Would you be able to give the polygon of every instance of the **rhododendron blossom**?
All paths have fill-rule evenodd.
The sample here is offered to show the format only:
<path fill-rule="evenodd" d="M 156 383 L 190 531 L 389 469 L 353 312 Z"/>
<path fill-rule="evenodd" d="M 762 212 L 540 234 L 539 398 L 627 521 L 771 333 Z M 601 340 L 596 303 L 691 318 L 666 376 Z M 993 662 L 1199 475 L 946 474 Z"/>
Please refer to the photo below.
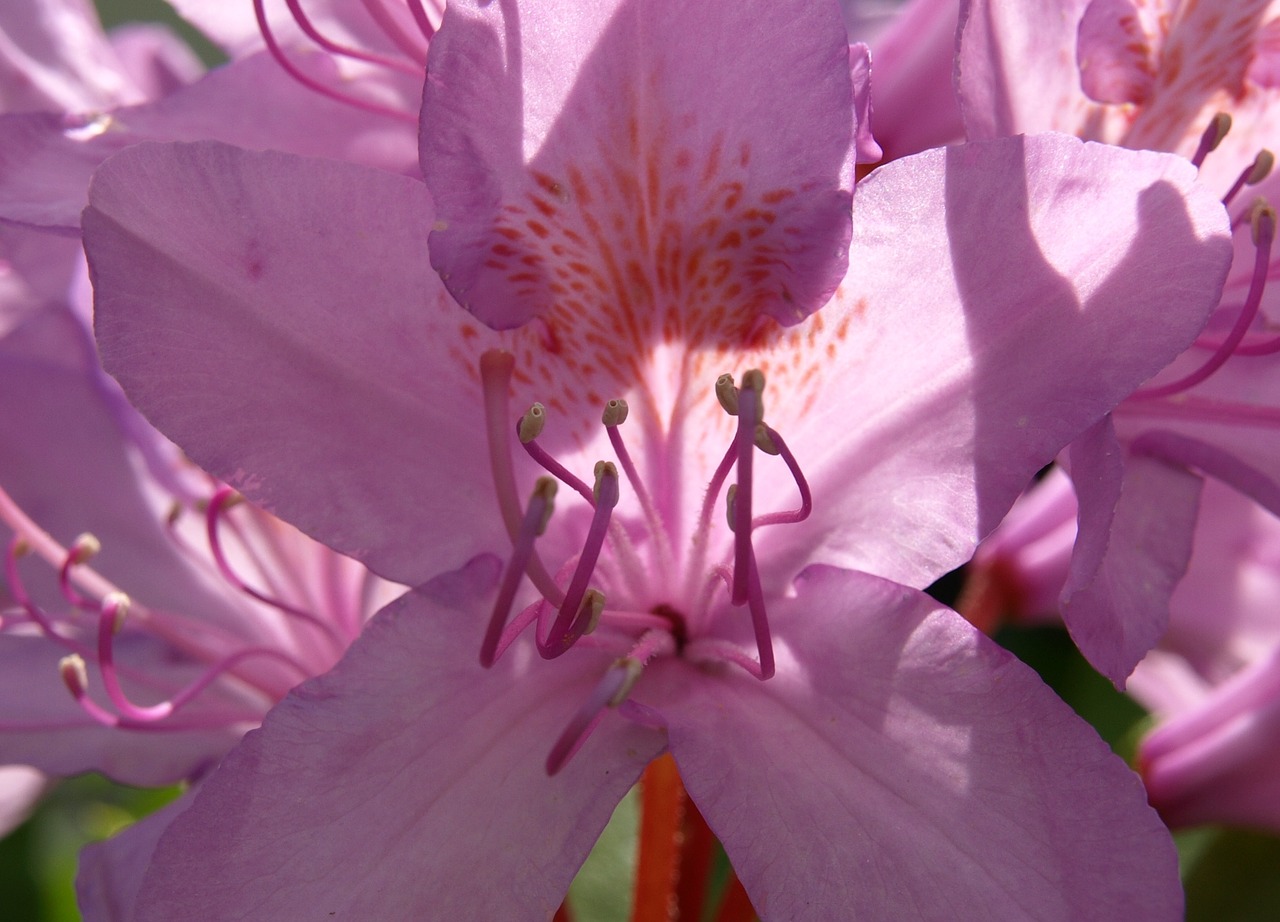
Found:
<path fill-rule="evenodd" d="M 1231 215 L 1235 256 L 1219 307 L 1195 343 L 1167 369 L 1124 401 L 1109 419 L 1076 441 L 1064 457 L 1079 496 L 1079 536 L 1061 591 L 1062 614 L 1079 647 L 1098 669 L 1119 685 L 1167 626 L 1169 597 L 1188 564 L 1203 475 L 1213 476 L 1280 514 L 1280 358 L 1280 317 L 1273 279 L 1280 265 L 1274 208 L 1280 177 L 1270 173 L 1274 140 L 1280 127 L 1280 89 L 1273 78 L 1280 5 L 1262 0 L 1229 4 L 1186 2 L 972 0 L 963 13 L 958 84 L 967 131 L 975 139 L 1051 128 L 1131 147 L 1176 151 L 1192 159 L 1203 182 L 1221 196 Z M 1020 79 L 1027 67 L 1039 74 L 1036 82 Z"/>
<path fill-rule="evenodd" d="M 838 8 L 800 2 L 453 4 L 429 50 L 420 147 L 425 183 L 348 164 L 206 144 L 135 146 L 96 174 L 84 220 L 103 360 L 138 407 L 205 469 L 300 529 L 415 590 L 383 610 L 330 673 L 295 690 L 226 758 L 160 840 L 138 899 L 140 919 L 202 915 L 547 918 L 616 804 L 648 762 L 666 749 L 764 918 L 821 918 L 911 910 L 923 918 L 1173 918 L 1181 906 L 1172 847 L 1131 773 L 1026 668 L 917 589 L 968 558 L 1036 470 L 1190 342 L 1216 300 L 1229 256 L 1224 213 L 1176 157 L 1115 150 L 1050 135 L 933 151 L 878 170 L 851 194 L 857 132 L 849 50 Z"/>

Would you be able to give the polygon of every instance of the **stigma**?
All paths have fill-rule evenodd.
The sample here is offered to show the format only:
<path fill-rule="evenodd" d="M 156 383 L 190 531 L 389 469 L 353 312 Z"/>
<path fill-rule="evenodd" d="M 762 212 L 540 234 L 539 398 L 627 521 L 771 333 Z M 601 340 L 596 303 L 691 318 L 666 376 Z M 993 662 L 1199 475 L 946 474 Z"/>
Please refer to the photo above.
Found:
<path fill-rule="evenodd" d="M 524 631 L 532 629 L 538 654 L 552 660 L 579 646 L 615 651 L 618 657 L 551 747 L 546 770 L 553 775 L 568 762 L 609 710 L 619 710 L 654 659 L 677 656 L 709 668 L 729 663 L 763 681 L 775 676 L 776 662 L 754 536 L 761 527 L 804 522 L 812 510 L 811 490 L 783 437 L 765 421 L 765 374 L 749 368 L 737 383 L 729 373 L 709 383 L 707 397 L 733 419 L 732 433 L 717 464 L 706 475 L 704 497 L 691 526 L 669 520 L 662 510 L 673 508 L 646 479 L 622 431 L 631 411 L 620 396 L 603 403 L 600 420 L 613 456 L 596 461 L 588 479 L 559 460 L 541 441 L 554 425 L 546 406 L 536 402 L 517 417 L 509 409 L 514 360 L 508 353 L 492 350 L 481 357 L 480 368 L 495 494 L 512 545 L 479 652 L 480 664 L 488 669 Z M 758 512 L 755 501 L 759 474 L 780 475 L 783 468 L 800 495 L 799 508 Z M 556 517 L 572 516 L 577 551 L 553 568 L 544 561 L 539 549 Z M 754 632 L 754 652 L 715 635 L 711 610 L 724 605 L 741 610 Z M 512 454 L 519 450 L 542 471 L 525 497 L 516 481 Z M 652 444 L 639 456 L 655 465 Z M 662 457 L 655 462 L 669 468 L 679 459 Z M 575 507 L 567 514 L 556 507 L 570 504 Z M 633 500 L 620 512 L 624 495 Z M 680 477 L 699 473 L 679 470 Z"/>

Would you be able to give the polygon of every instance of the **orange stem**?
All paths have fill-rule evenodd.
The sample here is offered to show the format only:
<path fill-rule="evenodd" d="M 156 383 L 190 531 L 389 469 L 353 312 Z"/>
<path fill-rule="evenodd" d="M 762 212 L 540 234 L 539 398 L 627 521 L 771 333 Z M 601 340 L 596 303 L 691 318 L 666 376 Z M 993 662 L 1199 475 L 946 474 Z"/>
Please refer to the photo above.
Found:
<path fill-rule="evenodd" d="M 677 889 L 678 917 L 682 922 L 700 922 L 707 899 L 707 886 L 711 873 L 717 840 L 691 798 L 687 803 L 685 819 L 684 842 Z"/>
<path fill-rule="evenodd" d="M 551 922 L 573 922 L 573 917 L 569 909 L 567 898 L 556 911 Z"/>
<path fill-rule="evenodd" d="M 641 780 L 641 812 L 636 881 L 632 918 L 633 922 L 674 922 L 676 907 L 675 893 L 679 872 L 679 860 L 686 795 L 673 759 L 667 754 L 650 763 Z"/>
<path fill-rule="evenodd" d="M 755 922 L 757 916 L 746 892 L 736 874 L 731 872 L 721 906 L 715 918 L 715 922 Z"/>

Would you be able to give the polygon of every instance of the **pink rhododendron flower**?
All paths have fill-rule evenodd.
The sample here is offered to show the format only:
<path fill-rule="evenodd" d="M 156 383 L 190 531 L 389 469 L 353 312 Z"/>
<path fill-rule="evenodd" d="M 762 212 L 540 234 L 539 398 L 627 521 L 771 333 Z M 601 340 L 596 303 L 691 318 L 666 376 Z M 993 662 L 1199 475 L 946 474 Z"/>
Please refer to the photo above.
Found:
<path fill-rule="evenodd" d="M 90 298 L 78 241 L 12 224 L 0 228 L 0 424 L 0 538 L 8 555 L 0 583 L 0 648 L 6 692 L 0 696 L 0 760 L 27 764 L 5 769 L 1 803 L 6 820 L 18 821 L 44 785 L 27 780 L 98 770 L 127 783 L 153 785 L 200 778 L 294 684 L 331 666 L 389 591 L 362 567 L 305 538 L 191 468 L 140 418 L 101 370 L 87 328 Z M 22 186 L 32 175 L 5 159 L 5 188 L 33 206 L 20 221 L 59 230 L 74 223 L 93 164 L 142 136 L 197 136 L 205 125 L 219 135 L 315 149 L 318 126 L 350 130 L 351 137 L 328 150 L 368 151 L 387 119 L 347 115 L 348 106 L 319 105 L 267 60 L 241 62 L 188 90 L 184 62 L 159 30 L 145 28 L 102 38 L 90 6 L 67 4 L 15 4 L 0 15 L 0 57 L 15 67 L 0 70 L 0 97 L 20 108 L 55 110 L 3 117 L 6 142 L 45 134 L 76 150 L 77 170 L 35 158 L 29 163 L 50 185 Z M 148 853 L 165 822 L 187 805 L 185 798 L 122 836 L 89 850 L 82 862 L 81 903 L 87 917 L 127 917 Z M 225 124 L 227 113 L 244 114 L 251 101 L 255 113 L 281 109 L 263 125 Z M 66 115 L 60 106 L 138 104 L 106 114 Z M 400 127 L 402 149 L 412 150 L 412 133 Z"/>
<path fill-rule="evenodd" d="M 1274 242 L 1277 217 L 1265 200 L 1274 199 L 1280 178 L 1268 176 L 1271 160 L 1260 144 L 1276 136 L 1280 91 L 1265 75 L 1280 7 L 1263 1 L 1233 4 L 1085 0 L 1057 3 L 974 0 L 964 8 L 958 71 L 962 108 L 971 138 L 1052 128 L 1132 147 L 1165 149 L 1192 157 L 1204 182 L 1221 194 L 1231 213 L 1236 254 L 1220 305 L 1196 343 L 1164 372 L 1121 404 L 1113 416 L 1076 441 L 1064 458 L 1079 498 L 1079 533 L 1059 605 L 1074 639 L 1094 666 L 1119 685 L 1166 629 L 1169 597 L 1187 566 L 1203 474 L 1214 477 L 1280 513 L 1280 408 L 1277 291 L 1267 283 L 1280 265 Z M 1251 183 L 1261 197 L 1243 204 L 1241 190 Z M 1234 115 L 1234 121 L 1215 116 L 1221 109 Z M 1034 82 L 1021 78 L 1030 69 L 1038 75 Z"/>
<path fill-rule="evenodd" d="M 1131 773 L 1024 666 L 916 589 L 967 559 L 1037 469 L 1191 341 L 1216 299 L 1229 256 L 1223 212 L 1180 160 L 1043 136 L 935 151 L 888 165 L 859 186 L 850 224 L 855 131 L 848 45 L 837 7 L 777 0 L 678 7 L 670 2 L 453 4 L 432 41 L 422 121 L 422 182 L 354 165 L 208 144 L 134 146 L 99 169 L 84 219 L 103 359 L 136 404 L 201 466 L 322 541 L 417 589 L 382 611 L 333 671 L 293 692 L 231 753 L 160 839 L 138 899 L 139 919 L 227 916 L 547 918 L 620 797 L 664 748 L 765 918 L 806 919 L 910 911 L 922 918 L 1174 918 L 1181 904 L 1172 846 Z"/>

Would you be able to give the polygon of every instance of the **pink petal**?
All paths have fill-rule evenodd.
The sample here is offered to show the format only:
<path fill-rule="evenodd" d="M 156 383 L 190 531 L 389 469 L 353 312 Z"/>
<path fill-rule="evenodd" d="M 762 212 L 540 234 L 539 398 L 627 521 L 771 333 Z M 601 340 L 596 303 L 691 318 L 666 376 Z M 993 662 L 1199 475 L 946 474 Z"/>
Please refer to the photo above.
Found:
<path fill-rule="evenodd" d="M 1182 901 L 1174 848 L 1132 772 L 1032 672 L 951 612 L 919 593 L 856 573 L 816 567 L 798 582 L 798 596 L 770 609 L 778 637 L 785 637 L 777 677 L 763 684 L 736 671 L 710 673 L 672 662 L 644 700 L 667 718 L 671 746 L 685 786 L 719 837 L 762 918 L 795 920 L 849 918 L 974 919 L 1173 919 Z"/>
<path fill-rule="evenodd" d="M 917 0 L 903 6 L 887 28 L 872 44 L 875 78 L 873 98 L 875 117 L 874 131 L 887 159 L 895 159 L 963 138 L 964 134 L 953 78 L 957 39 L 958 0 Z"/>
<path fill-rule="evenodd" d="M 1182 467 L 1141 454 L 1125 456 L 1109 422 L 1104 420 L 1072 444 L 1070 454 L 1072 478 L 1079 504 L 1078 532 L 1069 574 L 1062 592 L 1062 615 L 1079 649 L 1099 671 L 1120 688 L 1139 660 L 1155 645 L 1168 626 L 1169 600 L 1188 565 L 1203 479 Z"/>
<path fill-rule="evenodd" d="M 85 922 L 132 922 L 136 917 L 137 896 L 159 839 L 172 823 L 191 803 L 195 796 L 194 791 L 189 791 L 178 800 L 126 828 L 107 840 L 90 844 L 81 851 L 76 882 L 77 905 Z"/>
<path fill-rule="evenodd" d="M 28 766 L 18 765 L 0 766 L 0 836 L 6 835 L 25 821 L 48 786 L 48 781 L 42 773 Z"/>
<path fill-rule="evenodd" d="M 507 329 L 537 318 L 598 325 L 619 362 L 677 338 L 710 344 L 741 341 L 764 315 L 791 325 L 825 304 L 845 268 L 854 141 L 847 38 L 836 4 L 765 0 L 694 6 L 667 1 L 582 3 L 541 2 L 538 16 L 517 17 L 506 4 L 452 3 L 433 46 L 423 111 L 420 157 L 442 220 L 431 238 L 432 261 L 459 302 L 490 326 Z"/>
<path fill-rule="evenodd" d="M 299 86 L 265 53 L 215 70 L 204 79 L 157 102 L 85 117 L 44 114 L 4 117 L 0 125 L 0 219 L 70 232 L 77 228 L 90 176 L 104 159 L 129 146 L 150 139 L 184 140 L 217 139 L 252 148 L 268 148 L 308 155 L 345 159 L 399 172 L 416 172 L 412 132 L 405 127 L 332 101 Z M 336 79 L 336 70 L 327 56 L 309 55 L 296 61 L 303 70 L 324 80 Z"/>
<path fill-rule="evenodd" d="M 870 52 L 866 45 L 858 43 L 849 46 L 850 68 L 855 110 L 856 138 L 856 158 L 858 163 L 876 163 L 882 158 L 883 152 L 873 136 L 871 124 L 871 59 Z"/>
<path fill-rule="evenodd" d="M 92 3 L 87 0 L 44 0 L 38 3 L 9 2 L 0 7 L 0 112 L 43 111 L 78 111 L 140 101 L 142 96 L 126 74 L 101 29 Z"/>
<path fill-rule="evenodd" d="M 1163 36 L 1155 19 L 1156 12 L 1137 0 L 1093 0 L 1086 9 L 1079 25 L 1077 55 L 1083 91 L 1095 101 L 1116 104 L 1141 104 L 1147 101 L 1155 81 L 1160 51 L 1159 43 Z"/>
<path fill-rule="evenodd" d="M 540 661 L 524 642 L 486 672 L 477 663 L 485 606 L 499 571 L 496 560 L 484 558 L 383 610 L 331 674 L 295 689 L 224 762 L 162 839 L 139 899 L 139 920 L 195 919 L 213 905 L 226 917 L 327 918 L 329 913 L 364 919 L 547 919 L 559 904 L 572 878 L 623 794 L 665 743 L 662 734 L 607 719 L 563 772 L 549 779 L 542 765 L 550 745 L 611 661 L 604 653 L 579 652 L 552 663 Z"/>
<path fill-rule="evenodd" d="M 205 67 L 189 46 L 166 26 L 150 23 L 128 23 L 113 29 L 109 39 L 123 67 L 145 98 L 157 99 L 197 80 L 204 73 Z"/>
<path fill-rule="evenodd" d="M 1029 132 L 1057 130 L 1073 133 L 1097 107 L 1081 90 L 1076 55 L 1078 25 L 1091 0 L 1057 0 L 1053 2 L 1007 3 L 996 0 L 970 0 L 962 6 L 956 67 L 957 90 L 967 136 L 971 139 L 987 139 Z M 1027 74 L 1035 74 L 1035 81 L 1026 80 Z"/>
<path fill-rule="evenodd" d="M 858 187 L 850 273 L 834 301 L 805 326 L 778 339 L 775 353 L 760 361 L 770 379 L 769 418 L 788 441 L 813 485 L 815 509 L 802 542 L 787 539 L 781 528 L 761 537 L 758 559 L 791 574 L 813 560 L 871 572 L 919 587 L 968 559 L 978 540 L 994 528 L 1037 469 L 1189 344 L 1214 306 L 1230 257 L 1223 210 L 1178 158 L 1085 144 L 1060 136 L 1047 135 L 956 147 L 904 159 L 878 169 Z"/>
<path fill-rule="evenodd" d="M 485 549 L 504 546 L 489 468 L 476 363 L 483 334 L 451 302 L 423 256 L 433 213 L 424 186 L 412 180 L 342 164 L 203 145 L 136 147 L 112 160 L 97 174 L 85 220 L 86 244 L 98 294 L 96 323 L 104 365 L 117 376 L 134 402 L 197 462 L 260 504 L 335 548 L 358 557 L 391 578 L 412 585 Z"/>

